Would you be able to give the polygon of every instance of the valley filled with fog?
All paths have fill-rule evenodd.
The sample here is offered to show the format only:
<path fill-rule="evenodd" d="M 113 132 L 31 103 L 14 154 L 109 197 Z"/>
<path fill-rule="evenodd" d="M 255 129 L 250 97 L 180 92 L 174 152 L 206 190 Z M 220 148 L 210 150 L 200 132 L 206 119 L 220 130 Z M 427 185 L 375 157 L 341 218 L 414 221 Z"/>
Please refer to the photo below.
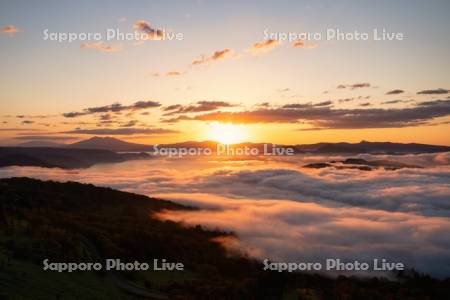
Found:
<path fill-rule="evenodd" d="M 448 234 L 450 227 L 450 152 L 433 154 L 414 154 L 397 156 L 364 154 L 351 157 L 371 161 L 395 162 L 408 166 L 395 168 L 377 167 L 370 170 L 338 163 L 350 157 L 339 156 L 297 155 L 289 157 L 260 157 L 248 160 L 230 159 L 215 159 L 211 157 L 160 158 L 101 164 L 84 169 L 65 170 L 57 168 L 23 167 L 8 167 L 0 169 L 0 177 L 24 176 L 47 180 L 76 181 L 152 196 L 202 208 L 191 211 L 170 211 L 159 213 L 159 218 L 183 222 L 187 225 L 201 224 L 209 228 L 218 228 L 235 232 L 238 239 L 228 239 L 223 241 L 230 249 L 244 251 L 250 255 L 262 259 L 268 258 L 274 261 L 297 262 L 322 262 L 328 258 L 337 258 L 347 261 L 370 261 L 376 258 L 384 258 L 394 262 L 402 262 L 407 267 L 439 277 L 450 275 L 450 238 Z M 333 164 L 314 168 L 304 166 L 329 162 Z M 387 275 L 370 272 L 370 276 Z"/>

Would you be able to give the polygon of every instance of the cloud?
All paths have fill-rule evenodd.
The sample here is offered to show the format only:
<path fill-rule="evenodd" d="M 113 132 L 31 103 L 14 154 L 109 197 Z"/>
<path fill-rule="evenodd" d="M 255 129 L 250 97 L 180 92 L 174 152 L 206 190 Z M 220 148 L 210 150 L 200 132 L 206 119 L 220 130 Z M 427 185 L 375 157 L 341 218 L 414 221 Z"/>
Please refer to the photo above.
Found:
<path fill-rule="evenodd" d="M 42 131 L 42 129 L 30 128 L 0 128 L 0 131 L 6 131 L 4 132 L 13 131 L 29 131 L 31 132 Z"/>
<path fill-rule="evenodd" d="M 142 20 L 139 20 L 134 23 L 133 28 L 133 29 L 137 30 L 146 34 L 148 39 L 157 40 L 161 40 L 165 38 L 163 30 L 159 29 L 155 29 L 150 26 L 146 21 Z"/>
<path fill-rule="evenodd" d="M 181 104 L 173 104 L 175 105 L 171 105 L 163 108 L 163 111 L 169 111 L 179 109 L 183 107 Z"/>
<path fill-rule="evenodd" d="M 397 99 L 395 100 L 391 100 L 382 102 L 381 104 L 390 104 L 405 103 L 411 102 L 413 100 L 403 100 Z"/>
<path fill-rule="evenodd" d="M 179 131 L 169 129 L 159 128 L 122 128 L 110 129 L 105 128 L 101 129 L 77 129 L 63 132 L 63 133 L 78 134 L 101 135 L 125 135 L 144 134 L 149 135 L 170 134 L 179 133 Z"/>
<path fill-rule="evenodd" d="M 380 108 L 364 109 L 335 109 L 328 106 L 316 106 L 313 104 L 288 104 L 281 107 L 269 108 L 261 108 L 252 110 L 237 112 L 225 112 L 219 111 L 193 116 L 182 115 L 175 118 L 162 120 L 163 122 L 172 123 L 185 120 L 210 121 L 216 121 L 228 123 L 248 124 L 261 123 L 307 123 L 313 127 L 307 130 L 316 129 L 348 129 L 371 128 L 394 128 L 423 125 L 435 118 L 444 117 L 450 115 L 450 100 L 438 100 L 436 101 L 424 102 L 413 107 L 384 109 Z"/>
<path fill-rule="evenodd" d="M 203 206 L 224 203 L 220 208 L 181 212 L 182 211 L 167 211 L 157 214 L 159 218 L 183 223 L 190 227 L 199 224 L 211 229 L 219 228 L 236 233 L 235 247 L 251 256 L 263 260 L 267 258 L 276 262 L 324 262 L 329 258 L 338 258 L 342 261 L 363 261 L 372 263 L 375 258 L 404 263 L 407 267 L 439 277 L 447 277 L 450 273 L 450 268 L 446 262 L 450 259 L 447 249 L 450 241 L 445 232 L 450 229 L 450 222 L 447 218 L 427 217 L 404 213 L 393 213 L 361 208 L 334 208 L 314 203 L 296 203 L 286 200 L 275 201 L 268 199 L 256 201 L 230 199 L 226 197 L 218 197 L 207 199 L 203 197 L 193 205 Z M 326 275 L 389 276 L 389 274 L 381 272 L 326 272 Z M 193 194 L 191 198 L 184 194 L 169 196 L 169 199 L 181 203 L 186 203 L 198 194 Z"/>
<path fill-rule="evenodd" d="M 140 122 L 137 120 L 131 120 L 127 122 L 120 125 L 122 127 L 132 127 L 138 124 Z"/>
<path fill-rule="evenodd" d="M 341 84 L 337 86 L 338 89 L 342 89 L 349 88 L 352 90 L 362 88 L 372 87 L 370 83 L 355 83 L 353 84 Z"/>
<path fill-rule="evenodd" d="M 342 103 L 349 102 L 354 100 L 354 98 L 344 98 L 336 100 L 340 103 Z"/>
<path fill-rule="evenodd" d="M 145 109 L 152 108 L 160 107 L 162 105 L 158 102 L 149 100 L 151 101 L 139 101 L 130 106 L 128 106 L 128 109 L 135 110 Z"/>
<path fill-rule="evenodd" d="M 450 207 L 448 203 L 450 171 L 450 153 L 407 155 L 407 156 L 364 155 L 360 158 L 396 160 L 415 164 L 426 163 L 427 169 L 405 169 L 394 171 L 379 170 L 370 172 L 355 170 L 312 170 L 299 167 L 309 161 L 320 161 L 326 158 L 306 155 L 258 161 L 242 161 L 238 164 L 234 161 L 211 162 L 210 158 L 189 157 L 183 160 L 159 158 L 141 161 L 131 161 L 116 165 L 84 169 L 71 172 L 55 168 L 18 167 L 0 168 L 0 177 L 26 176 L 63 181 L 80 181 L 170 200 L 203 208 L 199 210 L 162 212 L 160 218 L 182 222 L 189 226 L 201 225 L 210 228 L 236 232 L 237 246 L 251 256 L 262 259 L 269 258 L 274 261 L 297 262 L 320 261 L 332 257 L 350 261 L 357 260 L 361 261 L 383 258 L 396 262 L 403 262 L 408 267 L 437 276 L 450 276 L 450 254 L 448 250 L 450 246 Z M 369 274 L 375 276 L 388 275 L 378 272 Z"/>
<path fill-rule="evenodd" d="M 182 72 L 183 71 L 179 71 L 173 70 L 174 71 L 169 71 L 165 73 L 156 72 L 152 74 L 150 74 L 154 77 L 158 77 L 162 76 L 169 77 L 175 77 L 180 76 L 187 73 L 186 71 Z"/>
<path fill-rule="evenodd" d="M 32 124 L 36 122 L 29 120 L 25 120 L 20 123 L 22 124 Z"/>
<path fill-rule="evenodd" d="M 64 136 L 46 135 L 20 135 L 22 136 L 18 136 L 14 137 L 14 139 L 21 140 L 46 140 L 51 141 L 49 140 L 55 141 L 62 140 L 60 141 L 68 140 L 72 140 L 75 138 L 71 136 Z"/>
<path fill-rule="evenodd" d="M 389 91 L 385 94 L 388 95 L 395 95 L 399 94 L 404 93 L 404 90 L 399 89 L 395 89 L 390 91 Z"/>
<path fill-rule="evenodd" d="M 327 101 L 323 101 L 318 103 L 313 104 L 313 106 L 317 107 L 324 106 L 328 106 L 333 104 L 334 103 L 330 100 L 325 100 Z"/>
<path fill-rule="evenodd" d="M 318 103 L 296 103 L 286 104 L 281 107 L 281 108 L 286 109 L 305 109 L 309 108 L 318 107 L 329 106 L 333 104 L 334 103 L 330 100 L 326 100 Z M 269 104 L 268 106 L 265 107 L 269 107 Z"/>
<path fill-rule="evenodd" d="M 168 112 L 163 115 L 167 116 L 176 114 L 187 113 L 193 113 L 211 111 L 221 108 L 231 107 L 235 107 L 236 105 L 228 102 L 222 101 L 199 101 L 194 104 L 185 106 L 178 104 L 169 106 L 164 108 L 163 110 Z"/>
<path fill-rule="evenodd" d="M 255 54 L 260 53 L 272 51 L 276 46 L 280 45 L 279 41 L 272 39 L 267 39 L 269 40 L 265 40 L 262 42 L 256 43 L 251 46 L 251 47 L 247 49 L 248 51 Z"/>
<path fill-rule="evenodd" d="M 424 90 L 417 92 L 417 94 L 426 95 L 431 95 L 448 94 L 450 91 L 450 90 L 445 89 L 441 88 L 437 88 L 439 89 Z"/>
<path fill-rule="evenodd" d="M 2 33 L 9 35 L 10 37 L 14 37 L 16 34 L 17 33 L 21 31 L 21 30 L 16 27 L 17 26 L 12 25 L 9 25 L 2 27 L 0 31 Z"/>
<path fill-rule="evenodd" d="M 174 76 L 178 76 L 182 75 L 182 72 L 176 71 L 170 71 L 166 73 L 165 76 L 169 76 L 167 77 Z"/>
<path fill-rule="evenodd" d="M 96 50 L 102 52 L 117 52 L 121 50 L 121 48 L 117 46 L 110 45 L 103 42 L 99 42 L 95 43 L 84 43 L 80 44 L 80 48 L 83 49 L 91 49 Z"/>
<path fill-rule="evenodd" d="M 53 117 L 56 115 L 16 115 L 15 117 L 19 119 L 29 118 L 36 119 L 43 119 L 51 117 Z"/>
<path fill-rule="evenodd" d="M 206 64 L 210 62 L 221 60 L 231 57 L 233 55 L 233 51 L 231 49 L 227 48 L 222 50 L 216 51 L 210 55 L 204 55 L 197 59 L 192 62 L 192 65 L 199 65 Z"/>
<path fill-rule="evenodd" d="M 81 116 L 99 113 L 115 112 L 128 111 L 142 110 L 144 109 L 153 108 L 161 106 L 161 105 L 158 101 L 138 101 L 131 105 L 125 106 L 119 103 L 116 103 L 109 105 L 104 106 L 87 108 L 80 112 L 72 112 L 64 113 L 63 116 L 67 118 L 73 118 Z"/>
<path fill-rule="evenodd" d="M 304 40 L 297 40 L 292 43 L 292 47 L 296 48 L 309 49 L 313 49 L 318 47 L 319 46 L 315 43 L 311 42 L 306 43 Z"/>

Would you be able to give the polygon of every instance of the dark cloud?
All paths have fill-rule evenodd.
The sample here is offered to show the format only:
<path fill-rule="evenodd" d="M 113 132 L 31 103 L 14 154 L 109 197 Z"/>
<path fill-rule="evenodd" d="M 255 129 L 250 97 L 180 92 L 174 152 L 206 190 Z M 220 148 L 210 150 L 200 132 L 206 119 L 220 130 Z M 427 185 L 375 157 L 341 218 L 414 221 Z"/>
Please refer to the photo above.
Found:
<path fill-rule="evenodd" d="M 133 105 L 129 106 L 129 109 L 134 110 L 138 110 L 142 109 L 153 108 L 161 106 L 162 105 L 158 102 L 154 101 L 137 101 L 139 102 L 135 102 Z"/>
<path fill-rule="evenodd" d="M 79 116 L 83 116 L 87 114 L 88 113 L 82 112 L 67 112 L 69 113 L 64 113 L 63 116 L 67 118 L 74 118 Z"/>
<path fill-rule="evenodd" d="M 388 95 L 394 95 L 404 93 L 404 90 L 399 89 L 396 89 L 389 91 L 385 94 Z"/>
<path fill-rule="evenodd" d="M 104 106 L 87 108 L 80 112 L 72 112 L 64 113 L 63 116 L 67 118 L 72 118 L 91 114 L 102 113 L 106 113 L 110 112 L 117 113 L 122 111 L 133 110 L 140 110 L 149 108 L 153 108 L 161 106 L 160 102 L 152 101 L 138 101 L 131 105 L 125 106 L 119 103 L 115 103 L 110 105 Z"/>
<path fill-rule="evenodd" d="M 329 106 L 333 104 L 334 103 L 330 100 L 326 100 L 318 103 L 293 103 L 284 105 L 280 108 L 287 109 L 305 109 L 314 107 L 318 107 Z"/>
<path fill-rule="evenodd" d="M 13 139 L 22 140 L 50 140 L 54 141 L 61 140 L 61 141 L 66 140 L 72 140 L 75 138 L 71 136 L 65 136 L 47 135 L 20 135 L 22 136 L 17 136 Z"/>
<path fill-rule="evenodd" d="M 325 100 L 327 101 L 323 101 L 318 103 L 313 104 L 313 106 L 319 107 L 322 106 L 328 106 L 333 104 L 334 103 L 330 100 Z"/>
<path fill-rule="evenodd" d="M 55 116 L 53 115 L 17 115 L 14 117 L 21 119 L 27 118 L 28 119 L 43 119 Z"/>
<path fill-rule="evenodd" d="M 380 103 L 383 104 L 390 104 L 405 103 L 411 102 L 413 100 L 406 100 L 394 99 L 396 100 L 391 100 Z"/>
<path fill-rule="evenodd" d="M 437 106 L 435 105 L 441 106 L 445 106 L 449 104 L 450 102 L 449 100 L 435 100 L 431 101 L 427 101 L 421 102 L 416 105 L 421 106 Z"/>
<path fill-rule="evenodd" d="M 4 132 L 11 131 L 29 131 L 31 132 L 42 131 L 42 129 L 30 128 L 0 128 L 0 131 L 6 131 Z"/>
<path fill-rule="evenodd" d="M 365 103 L 358 104 L 360 105 L 358 106 L 365 107 L 371 106 L 371 103 L 367 102 Z"/>
<path fill-rule="evenodd" d="M 437 88 L 439 89 L 424 90 L 417 92 L 417 94 L 426 95 L 433 95 L 444 94 L 448 94 L 450 91 L 450 90 L 441 88 Z"/>
<path fill-rule="evenodd" d="M 353 84 L 341 84 L 337 86 L 338 89 L 342 89 L 349 88 L 352 90 L 360 88 L 372 87 L 370 83 L 355 83 Z"/>
<path fill-rule="evenodd" d="M 259 103 L 254 106 L 258 107 L 270 107 L 270 103 L 268 102 L 262 102 L 264 103 Z"/>
<path fill-rule="evenodd" d="M 174 104 L 176 105 L 171 105 L 163 108 L 163 111 L 169 111 L 179 109 L 183 107 L 181 104 Z"/>
<path fill-rule="evenodd" d="M 29 120 L 25 120 L 20 123 L 25 124 L 32 124 L 36 122 Z"/>
<path fill-rule="evenodd" d="M 131 120 L 127 122 L 120 125 L 122 127 L 132 127 L 138 124 L 140 122 L 137 120 Z"/>
<path fill-rule="evenodd" d="M 107 113 L 108 114 L 103 114 L 99 116 L 99 119 L 102 121 L 112 120 L 114 118 L 111 114 Z"/>
<path fill-rule="evenodd" d="M 342 98 L 344 99 L 340 99 L 336 100 L 340 103 L 343 103 L 352 101 L 355 99 L 353 98 Z"/>
<path fill-rule="evenodd" d="M 179 131 L 169 129 L 159 128 L 125 128 L 109 129 L 103 128 L 105 129 L 77 129 L 63 132 L 63 133 L 78 134 L 101 135 L 122 135 L 145 134 L 152 135 L 161 134 L 170 134 L 179 133 Z"/>
<path fill-rule="evenodd" d="M 196 104 L 184 106 L 179 104 L 169 106 L 165 108 L 164 107 L 164 111 L 169 111 L 163 115 L 167 116 L 177 114 L 187 113 L 191 113 L 204 112 L 216 110 L 220 108 L 232 107 L 236 106 L 236 105 L 223 101 L 197 101 Z"/>
<path fill-rule="evenodd" d="M 299 122 L 310 124 L 315 129 L 346 129 L 369 128 L 391 128 L 423 125 L 435 118 L 444 117 L 450 115 L 450 100 L 438 100 L 423 103 L 409 108 L 401 108 L 383 109 L 379 108 L 365 109 L 334 109 L 328 106 L 324 107 L 318 107 L 311 104 L 289 104 L 276 108 L 261 108 L 253 110 L 237 112 L 214 112 L 193 116 L 182 115 L 175 118 L 162 120 L 163 122 L 172 123 L 185 120 L 214 121 L 237 123 L 301 123 Z"/>
<path fill-rule="evenodd" d="M 134 29 L 137 30 L 146 34 L 148 39 L 154 39 L 152 40 L 159 39 L 164 39 L 164 34 L 163 30 L 159 29 L 155 29 L 150 26 L 146 21 L 142 20 L 138 20 L 133 26 Z"/>

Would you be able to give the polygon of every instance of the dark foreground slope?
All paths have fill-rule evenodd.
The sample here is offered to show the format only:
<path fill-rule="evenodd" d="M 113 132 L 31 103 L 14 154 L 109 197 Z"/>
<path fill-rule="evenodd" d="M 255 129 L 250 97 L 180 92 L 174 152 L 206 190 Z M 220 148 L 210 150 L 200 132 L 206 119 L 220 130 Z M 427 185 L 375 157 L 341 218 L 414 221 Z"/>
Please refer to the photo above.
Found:
<path fill-rule="evenodd" d="M 165 209 L 175 210 L 192 209 L 166 201 L 89 185 L 70 182 L 66 183 L 46 182 L 25 178 L 0 179 L 0 299 L 249 299 L 446 299 L 450 289 L 449 281 L 439 281 L 415 274 L 408 276 L 402 275 L 396 283 L 381 279 L 361 280 L 343 277 L 330 279 L 315 275 L 281 273 L 262 270 L 262 265 L 242 255 L 226 253 L 222 247 L 211 240 L 228 234 L 216 231 L 206 231 L 200 227 L 186 228 L 176 223 L 159 220 L 151 216 L 156 212 Z M 106 271 L 62 273 L 42 271 L 42 261 L 47 258 L 52 261 L 69 262 L 97 261 L 103 258 L 119 258 L 124 261 L 149 261 L 155 258 L 164 258 L 169 261 L 182 262 L 185 266 L 185 271 L 128 271 L 114 273 Z"/>
<path fill-rule="evenodd" d="M 86 168 L 99 163 L 114 163 L 121 162 L 132 159 L 144 159 L 150 157 L 144 153 L 135 153 L 121 154 L 107 150 L 89 149 L 70 149 L 62 148 L 40 147 L 0 147 L 0 167 L 13 166 L 27 166 L 48 167 L 46 168 L 56 167 L 68 169 L 77 168 Z"/>

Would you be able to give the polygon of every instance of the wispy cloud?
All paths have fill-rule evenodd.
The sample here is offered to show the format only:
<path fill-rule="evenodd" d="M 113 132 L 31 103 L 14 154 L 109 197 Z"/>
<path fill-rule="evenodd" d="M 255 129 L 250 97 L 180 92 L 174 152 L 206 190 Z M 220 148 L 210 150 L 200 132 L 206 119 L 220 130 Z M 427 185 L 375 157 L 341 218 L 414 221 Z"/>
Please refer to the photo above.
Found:
<path fill-rule="evenodd" d="M 168 72 L 164 75 L 169 77 L 173 76 L 179 76 L 183 74 L 182 72 L 178 71 L 170 71 Z"/>
<path fill-rule="evenodd" d="M 70 136 L 66 136 L 50 135 L 21 135 L 14 137 L 14 139 L 19 140 L 40 140 L 53 141 L 57 141 L 74 140 L 74 137 Z"/>
<path fill-rule="evenodd" d="M 113 129 L 107 128 L 101 129 L 78 129 L 62 132 L 64 133 L 77 134 L 100 135 L 132 135 L 136 134 L 155 135 L 170 134 L 179 133 L 179 131 L 169 129 L 159 128 L 117 128 Z"/>
<path fill-rule="evenodd" d="M 315 43 L 311 42 L 306 42 L 303 40 L 297 40 L 292 43 L 292 47 L 296 48 L 309 49 L 313 49 L 318 47 L 319 46 Z"/>
<path fill-rule="evenodd" d="M 171 123 L 188 120 L 227 122 L 241 124 L 264 123 L 306 123 L 312 126 L 312 130 L 327 129 L 349 129 L 372 128 L 395 128 L 424 125 L 436 118 L 450 116 L 450 100 L 437 100 L 417 104 L 415 107 L 383 109 L 379 108 L 365 109 L 342 109 L 332 108 L 328 102 L 321 106 L 309 103 L 303 104 L 287 104 L 281 107 L 261 108 L 254 110 L 231 112 L 224 112 L 220 111 L 192 116 L 182 115 L 175 118 L 167 119 L 163 120 L 164 122 Z"/>
<path fill-rule="evenodd" d="M 91 49 L 96 50 L 102 52 L 117 52 L 121 50 L 122 49 L 118 46 L 110 45 L 103 42 L 99 42 L 95 43 L 84 43 L 80 44 L 80 48 L 83 49 Z"/>
<path fill-rule="evenodd" d="M 222 60 L 229 57 L 233 56 L 233 52 L 231 49 L 227 48 L 225 49 L 216 51 L 210 55 L 203 55 L 199 58 L 193 61 L 191 65 L 200 65 L 215 61 Z"/>
<path fill-rule="evenodd" d="M 221 101 L 199 101 L 194 104 L 188 105 L 182 105 L 178 104 L 169 106 L 164 108 L 163 110 L 166 111 L 165 116 L 174 115 L 174 114 L 191 113 L 211 111 L 216 110 L 220 108 L 233 107 L 238 106 L 229 102 Z"/>
<path fill-rule="evenodd" d="M 433 95 L 448 94 L 450 91 L 450 90 L 441 88 L 436 89 L 424 90 L 417 92 L 417 94 L 424 95 Z"/>
<path fill-rule="evenodd" d="M 115 112 L 139 110 L 151 108 L 160 107 L 161 105 L 158 101 L 138 101 L 131 105 L 123 105 L 119 103 L 115 103 L 110 105 L 95 107 L 87 108 L 82 111 L 78 112 L 72 112 L 64 113 L 63 116 L 67 118 L 71 118 L 98 113 Z"/>
<path fill-rule="evenodd" d="M 13 25 L 8 25 L 3 27 L 2 27 L 0 31 L 1 33 L 9 35 L 10 37 L 14 37 L 17 33 L 21 31 L 20 29 Z"/>
<path fill-rule="evenodd" d="M 259 42 L 254 44 L 249 48 L 247 50 L 252 53 L 255 54 L 267 52 L 272 51 L 276 46 L 280 45 L 280 42 L 276 40 L 272 39 L 269 39 L 262 42 Z"/>
<path fill-rule="evenodd" d="M 347 84 L 341 84 L 337 86 L 337 89 L 344 89 L 348 88 L 352 90 L 362 88 L 366 88 L 371 87 L 371 84 L 366 82 L 365 83 L 361 83 Z"/>
<path fill-rule="evenodd" d="M 389 91 L 385 94 L 388 95 L 395 95 L 399 94 L 404 93 L 404 90 L 399 89 L 395 89 L 390 91 Z"/>

